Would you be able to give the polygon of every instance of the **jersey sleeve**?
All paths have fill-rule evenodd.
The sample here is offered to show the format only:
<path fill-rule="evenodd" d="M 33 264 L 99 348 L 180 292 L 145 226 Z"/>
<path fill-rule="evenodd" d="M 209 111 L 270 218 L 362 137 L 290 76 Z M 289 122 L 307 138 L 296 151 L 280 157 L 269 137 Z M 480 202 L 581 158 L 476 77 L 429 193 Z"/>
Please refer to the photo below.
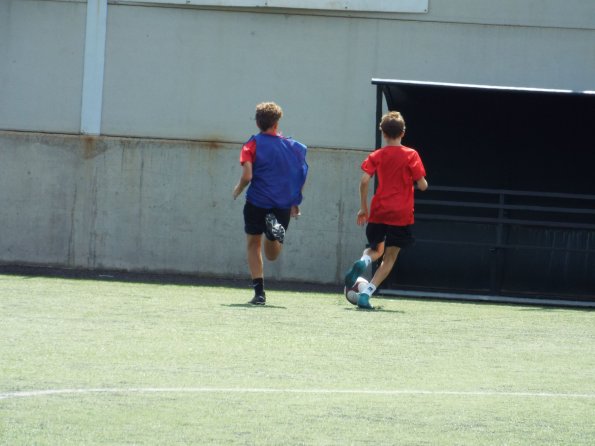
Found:
<path fill-rule="evenodd" d="M 240 157 L 240 164 L 244 164 L 246 162 L 250 162 L 254 164 L 256 153 L 256 141 L 253 137 L 249 141 L 244 144 L 241 150 Z"/>
<path fill-rule="evenodd" d="M 409 164 L 410 169 L 413 180 L 416 181 L 426 176 L 425 168 L 419 155 L 415 150 Z"/>
<path fill-rule="evenodd" d="M 361 167 L 362 170 L 371 176 L 373 176 L 376 171 L 378 162 L 377 159 L 379 151 L 374 151 L 376 152 L 373 152 L 362 162 Z"/>

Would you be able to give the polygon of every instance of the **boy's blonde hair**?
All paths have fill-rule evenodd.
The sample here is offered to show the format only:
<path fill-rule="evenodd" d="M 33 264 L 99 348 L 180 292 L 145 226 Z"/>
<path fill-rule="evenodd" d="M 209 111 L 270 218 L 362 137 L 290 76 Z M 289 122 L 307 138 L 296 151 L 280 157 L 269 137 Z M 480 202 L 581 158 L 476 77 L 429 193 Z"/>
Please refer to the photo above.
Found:
<path fill-rule="evenodd" d="M 273 102 L 265 102 L 259 103 L 256 107 L 256 112 L 255 117 L 258 128 L 262 131 L 266 131 L 273 127 L 281 118 L 283 116 L 283 112 L 280 106 Z"/>
<path fill-rule="evenodd" d="M 393 139 L 402 136 L 405 130 L 405 122 L 403 116 L 397 111 L 392 111 L 385 114 L 382 118 L 380 124 L 380 130 L 388 137 Z"/>

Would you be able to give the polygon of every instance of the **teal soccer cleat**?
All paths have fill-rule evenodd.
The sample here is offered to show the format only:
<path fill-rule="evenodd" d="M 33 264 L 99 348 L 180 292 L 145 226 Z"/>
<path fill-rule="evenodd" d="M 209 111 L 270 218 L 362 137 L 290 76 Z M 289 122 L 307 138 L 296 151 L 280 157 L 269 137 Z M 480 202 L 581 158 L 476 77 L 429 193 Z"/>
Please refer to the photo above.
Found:
<path fill-rule="evenodd" d="M 344 283 L 347 288 L 352 288 L 355 283 L 360 275 L 364 272 L 366 268 L 366 263 L 362 260 L 358 260 L 353 264 L 351 268 L 346 274 Z"/>
<path fill-rule="evenodd" d="M 360 293 L 358 296 L 357 306 L 362 309 L 364 309 L 373 310 L 374 308 L 369 302 L 370 297 L 368 294 L 364 293 Z"/>

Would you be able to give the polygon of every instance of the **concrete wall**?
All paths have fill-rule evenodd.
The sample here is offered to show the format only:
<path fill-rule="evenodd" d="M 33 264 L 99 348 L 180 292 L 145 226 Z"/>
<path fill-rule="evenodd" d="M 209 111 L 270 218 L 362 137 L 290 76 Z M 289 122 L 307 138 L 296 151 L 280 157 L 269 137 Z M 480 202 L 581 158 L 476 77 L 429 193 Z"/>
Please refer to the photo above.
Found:
<path fill-rule="evenodd" d="M 246 277 L 245 242 L 242 212 L 243 200 L 233 200 L 231 193 L 239 175 L 238 160 L 241 145 L 109 137 L 87 137 L 11 132 L 0 132 L 0 207 L 2 214 L 2 229 L 0 236 L 1 263 L 46 265 L 79 268 L 189 273 L 219 276 Z M 266 275 L 284 279 L 329 283 L 339 281 L 345 262 L 361 248 L 361 232 L 353 225 L 357 184 L 353 169 L 364 154 L 354 151 L 312 149 L 309 154 L 310 178 L 304 193 L 303 216 L 291 222 L 283 255 L 279 261 L 265 266 Z"/>
<path fill-rule="evenodd" d="M 587 90 L 595 90 L 595 3 L 591 0 L 542 0 L 538 2 L 474 0 L 431 1 L 428 14 L 392 14 L 144 5 L 133 2 L 109 2 L 100 138 L 80 136 L 86 3 L 80 0 L 3 0 L 0 7 L 0 262 L 245 276 L 241 204 L 230 200 L 231 191 L 239 175 L 238 154 L 242 142 L 255 132 L 253 105 L 263 100 L 275 100 L 285 108 L 282 130 L 309 145 L 311 170 L 302 219 L 292 222 L 284 256 L 277 265 L 267 265 L 267 273 L 278 278 L 325 282 L 339 281 L 343 270 L 363 248 L 363 231 L 354 225 L 360 161 L 374 144 L 375 92 L 371 77 Z"/>

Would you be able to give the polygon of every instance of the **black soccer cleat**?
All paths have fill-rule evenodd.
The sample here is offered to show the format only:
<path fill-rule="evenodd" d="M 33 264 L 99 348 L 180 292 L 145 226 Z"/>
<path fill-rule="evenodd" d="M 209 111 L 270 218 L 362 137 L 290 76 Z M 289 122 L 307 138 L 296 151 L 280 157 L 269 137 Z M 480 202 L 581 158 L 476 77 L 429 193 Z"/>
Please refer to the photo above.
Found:
<path fill-rule="evenodd" d="M 263 295 L 255 295 L 251 301 L 249 303 L 253 305 L 265 305 L 266 301 L 266 297 Z"/>
<path fill-rule="evenodd" d="M 284 241 L 285 229 L 277 220 L 275 215 L 272 213 L 270 213 L 265 216 L 265 225 L 266 227 L 265 234 L 268 239 L 272 241 L 279 241 L 281 244 Z"/>

